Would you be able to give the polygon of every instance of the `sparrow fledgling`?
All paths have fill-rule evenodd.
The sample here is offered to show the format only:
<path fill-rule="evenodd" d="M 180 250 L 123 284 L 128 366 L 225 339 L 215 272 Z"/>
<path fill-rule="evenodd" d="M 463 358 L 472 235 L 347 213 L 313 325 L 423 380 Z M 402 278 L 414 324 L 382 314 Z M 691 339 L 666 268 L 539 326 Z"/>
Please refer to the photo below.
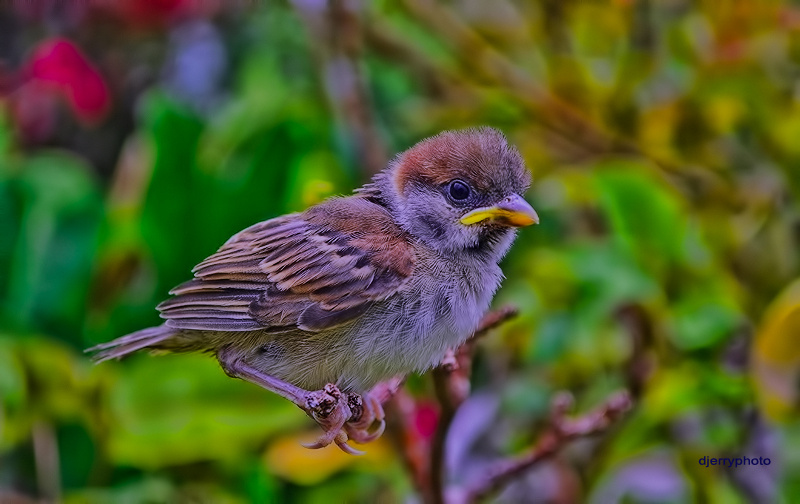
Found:
<path fill-rule="evenodd" d="M 538 223 L 538 215 L 522 197 L 531 179 L 518 152 L 496 129 L 484 128 L 445 132 L 422 141 L 396 157 L 384 170 L 350 196 L 332 198 L 304 211 L 260 222 L 234 235 L 217 252 L 193 268 L 194 278 L 170 291 L 173 297 L 157 306 L 165 323 L 91 348 L 99 362 L 143 349 L 213 352 L 228 375 L 250 381 L 291 400 L 316 420 L 326 433 L 311 447 L 318 448 L 334 442 L 346 452 L 356 453 L 345 441 L 367 442 L 380 436 L 384 427 L 381 403 L 369 391 L 375 385 L 394 376 L 428 369 L 440 362 L 447 350 L 456 348 L 472 334 L 503 278 L 498 264 L 514 240 L 515 228 Z"/>

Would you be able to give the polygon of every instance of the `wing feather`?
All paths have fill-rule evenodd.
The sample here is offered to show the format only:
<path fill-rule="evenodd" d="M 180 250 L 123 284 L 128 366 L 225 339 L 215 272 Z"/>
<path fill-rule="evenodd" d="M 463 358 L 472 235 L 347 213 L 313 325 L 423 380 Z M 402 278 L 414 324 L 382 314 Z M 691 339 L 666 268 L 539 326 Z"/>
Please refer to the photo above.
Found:
<path fill-rule="evenodd" d="M 375 302 L 388 298 L 404 285 L 414 269 L 414 254 L 411 240 L 393 221 L 386 209 L 360 196 L 353 196 L 328 201 L 303 213 L 285 216 L 256 224 L 234 235 L 217 252 L 193 268 L 194 278 L 170 290 L 174 296 L 157 306 L 168 326 L 179 329 L 234 331 L 266 330 L 281 331 L 297 328 L 308 331 L 319 331 L 343 323 L 363 313 Z"/>

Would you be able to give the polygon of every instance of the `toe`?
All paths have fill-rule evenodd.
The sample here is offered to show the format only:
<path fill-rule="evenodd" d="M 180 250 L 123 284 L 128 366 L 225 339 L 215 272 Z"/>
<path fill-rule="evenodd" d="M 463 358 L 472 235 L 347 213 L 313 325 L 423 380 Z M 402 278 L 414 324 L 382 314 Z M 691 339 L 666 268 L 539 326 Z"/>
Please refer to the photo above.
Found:
<path fill-rule="evenodd" d="M 365 428 L 358 428 L 350 424 L 345 424 L 345 429 L 351 439 L 357 443 L 364 444 L 371 442 L 379 438 L 384 433 L 385 427 L 385 422 L 382 418 L 379 422 L 378 427 L 371 433 Z"/>
<path fill-rule="evenodd" d="M 365 452 L 354 448 L 347 444 L 348 436 L 343 430 L 335 439 L 336 445 L 343 451 L 351 455 L 364 455 Z"/>

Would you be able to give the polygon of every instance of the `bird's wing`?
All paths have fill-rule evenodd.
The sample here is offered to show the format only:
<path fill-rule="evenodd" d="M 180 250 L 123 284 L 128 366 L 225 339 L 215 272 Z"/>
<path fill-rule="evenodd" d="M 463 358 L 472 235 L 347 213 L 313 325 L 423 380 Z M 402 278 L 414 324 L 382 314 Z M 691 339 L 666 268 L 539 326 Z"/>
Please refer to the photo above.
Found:
<path fill-rule="evenodd" d="M 407 235 L 394 223 L 386 209 L 358 195 L 326 201 L 300 214 L 288 215 L 256 224 L 234 235 L 217 252 L 193 268 L 194 278 L 169 292 L 175 296 L 157 306 L 168 327 L 179 329 L 233 331 L 263 330 L 284 331 L 296 328 L 309 331 L 319 331 L 345 322 L 363 313 L 373 303 L 389 297 L 405 284 L 414 269 L 414 253 Z"/>

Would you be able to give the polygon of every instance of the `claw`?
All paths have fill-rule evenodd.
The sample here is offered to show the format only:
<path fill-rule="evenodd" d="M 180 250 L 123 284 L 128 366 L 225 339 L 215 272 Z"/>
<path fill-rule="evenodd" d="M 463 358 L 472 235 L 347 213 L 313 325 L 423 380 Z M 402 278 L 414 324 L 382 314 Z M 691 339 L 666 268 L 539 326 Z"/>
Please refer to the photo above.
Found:
<path fill-rule="evenodd" d="M 380 419 L 379 424 L 375 431 L 369 434 L 366 429 L 357 429 L 349 424 L 345 424 L 345 429 L 352 440 L 360 444 L 365 444 L 373 441 L 379 438 L 384 432 L 386 423 L 384 419 Z"/>
<path fill-rule="evenodd" d="M 330 444 L 330 442 L 326 443 L 321 442 L 318 438 L 318 440 L 312 443 L 300 443 L 301 445 L 302 446 L 308 449 L 321 449 Z"/>
<path fill-rule="evenodd" d="M 361 450 L 356 449 L 352 447 L 346 443 L 337 443 L 337 445 L 341 450 L 350 455 L 357 456 L 361 456 L 366 454 L 366 452 Z"/>
<path fill-rule="evenodd" d="M 344 431 L 340 431 L 339 435 L 337 435 L 335 441 L 337 446 L 343 451 L 348 454 L 357 456 L 366 454 L 366 452 L 356 449 L 347 444 L 348 436 Z"/>
<path fill-rule="evenodd" d="M 371 437 L 368 441 L 372 441 L 380 437 L 381 437 L 385 430 L 386 424 L 385 420 L 382 417 L 379 421 L 379 423 L 378 427 L 372 435 L 371 433 Z"/>
<path fill-rule="evenodd" d="M 300 443 L 305 447 L 311 449 L 318 449 L 323 448 L 329 445 L 333 442 L 338 440 L 337 439 L 342 431 L 330 429 L 332 430 L 328 430 L 313 443 Z"/>
<path fill-rule="evenodd" d="M 364 455 L 366 452 L 361 451 L 354 448 L 346 443 L 349 439 L 347 433 L 341 430 L 336 433 L 336 435 L 331 437 L 330 434 L 334 431 L 329 431 L 313 443 L 301 443 L 302 446 L 309 449 L 319 449 L 328 446 L 333 442 L 344 452 L 351 455 Z"/>

